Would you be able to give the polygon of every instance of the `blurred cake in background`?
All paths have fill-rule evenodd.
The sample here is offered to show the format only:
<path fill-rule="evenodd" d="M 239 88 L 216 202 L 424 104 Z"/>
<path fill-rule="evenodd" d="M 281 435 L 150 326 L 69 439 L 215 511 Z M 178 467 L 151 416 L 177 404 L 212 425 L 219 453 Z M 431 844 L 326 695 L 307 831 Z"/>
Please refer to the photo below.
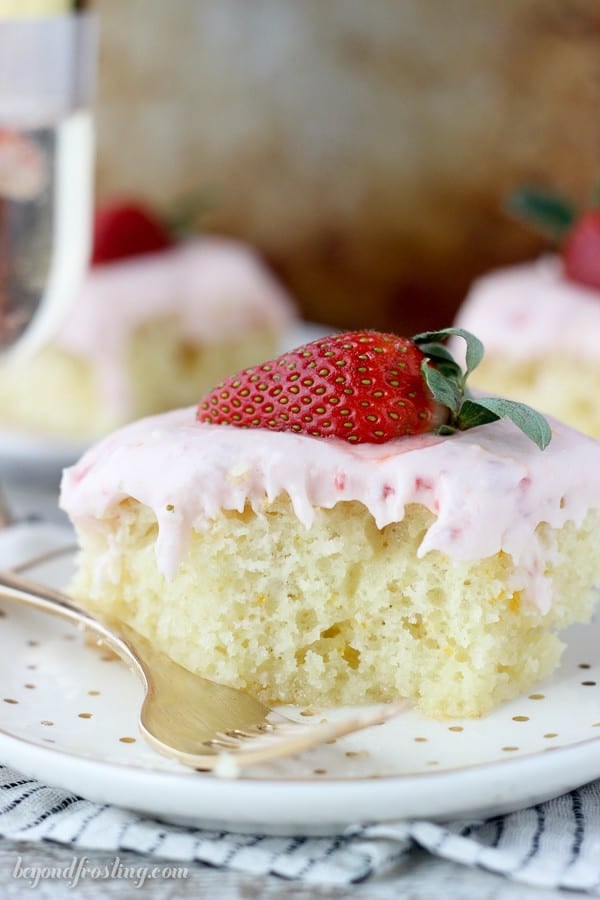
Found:
<path fill-rule="evenodd" d="M 233 239 L 210 236 L 175 242 L 153 212 L 136 202 L 121 201 L 100 206 L 96 214 L 92 265 L 77 301 L 53 342 L 32 358 L 8 360 L 0 370 L 0 420 L 4 425 L 44 434 L 83 439 L 100 435 L 129 420 L 190 403 L 226 375 L 277 353 L 284 333 L 295 320 L 294 304 L 286 291 L 249 246 Z"/>
<path fill-rule="evenodd" d="M 568 202 L 545 191 L 519 192 L 512 200 L 515 211 L 541 227 L 559 242 L 559 252 L 528 262 L 497 270 L 475 281 L 457 316 L 455 324 L 477 334 L 485 345 L 486 356 L 471 378 L 472 386 L 524 402 L 598 438 L 600 433 L 600 209 L 592 208 L 578 215 Z"/>

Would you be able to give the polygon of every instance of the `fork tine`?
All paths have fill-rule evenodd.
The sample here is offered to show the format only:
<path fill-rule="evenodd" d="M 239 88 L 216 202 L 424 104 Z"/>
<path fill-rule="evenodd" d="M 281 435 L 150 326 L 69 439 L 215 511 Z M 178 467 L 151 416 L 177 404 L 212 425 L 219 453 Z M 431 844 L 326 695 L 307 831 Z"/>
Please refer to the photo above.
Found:
<path fill-rule="evenodd" d="M 239 746 L 238 740 L 228 739 L 224 736 L 218 735 L 214 738 L 203 742 L 204 746 L 210 749 L 223 750 L 236 750 Z"/>
<path fill-rule="evenodd" d="M 241 737 L 236 741 L 222 733 L 210 742 L 213 752 L 196 754 L 178 751 L 161 743 L 150 733 L 144 734 L 149 743 L 165 754 L 188 766 L 202 770 L 209 770 L 222 777 L 237 777 L 244 767 L 296 755 L 313 747 L 330 742 L 337 738 L 387 721 L 405 711 L 409 705 L 407 701 L 402 700 L 358 711 L 337 722 L 328 722 L 310 725 L 289 720 L 296 727 L 282 733 L 275 726 L 267 733 L 263 733 L 241 743 Z"/>
<path fill-rule="evenodd" d="M 249 730 L 232 729 L 226 733 L 228 737 L 234 738 L 238 739 L 242 741 L 247 740 L 253 740 L 257 736 Z"/>

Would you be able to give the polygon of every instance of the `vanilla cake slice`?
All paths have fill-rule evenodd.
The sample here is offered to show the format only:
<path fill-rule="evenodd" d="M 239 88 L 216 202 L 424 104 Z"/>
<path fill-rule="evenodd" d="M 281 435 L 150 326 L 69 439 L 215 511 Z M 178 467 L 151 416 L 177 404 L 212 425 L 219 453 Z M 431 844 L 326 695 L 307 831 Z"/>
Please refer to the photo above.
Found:
<path fill-rule="evenodd" d="M 88 451 L 63 477 L 61 503 L 76 527 L 81 549 L 73 593 L 88 609 L 129 623 L 180 664 L 207 677 L 248 691 L 270 703 L 352 705 L 408 697 L 428 716 L 478 716 L 532 686 L 556 666 L 563 646 L 556 632 L 573 622 L 590 620 L 600 582 L 600 444 L 554 421 L 552 441 L 543 452 L 505 419 L 447 436 L 431 433 L 360 445 L 302 434 L 198 423 L 191 407 L 142 420 L 117 431 Z"/>

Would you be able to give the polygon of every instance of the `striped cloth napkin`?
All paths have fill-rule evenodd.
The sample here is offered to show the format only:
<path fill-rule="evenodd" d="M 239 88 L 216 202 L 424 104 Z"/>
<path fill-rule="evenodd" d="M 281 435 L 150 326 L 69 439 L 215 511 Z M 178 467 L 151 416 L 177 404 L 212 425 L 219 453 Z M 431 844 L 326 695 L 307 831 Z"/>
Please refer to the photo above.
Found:
<path fill-rule="evenodd" d="M 577 890 L 600 896 L 600 780 L 568 794 L 526 810 L 484 821 L 452 822 L 443 825 L 421 820 L 352 826 L 339 836 L 325 838 L 295 837 L 291 838 L 218 832 L 167 824 L 121 808 L 93 803 L 66 791 L 46 786 L 7 767 L 0 767 L 0 836 L 16 841 L 52 841 L 78 850 L 118 852 L 133 851 L 152 859 L 204 864 L 254 875 L 274 875 L 306 884 L 353 885 L 392 872 L 419 847 L 439 857 L 467 866 L 485 869 L 531 886 Z"/>

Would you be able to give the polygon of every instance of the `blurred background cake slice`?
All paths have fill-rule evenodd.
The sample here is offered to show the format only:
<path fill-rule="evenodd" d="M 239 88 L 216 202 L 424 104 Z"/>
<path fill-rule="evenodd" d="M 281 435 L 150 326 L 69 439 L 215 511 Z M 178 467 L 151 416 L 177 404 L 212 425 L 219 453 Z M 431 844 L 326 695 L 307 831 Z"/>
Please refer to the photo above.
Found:
<path fill-rule="evenodd" d="M 136 203 L 116 202 L 97 210 L 93 263 L 72 310 L 52 343 L 32 358 L 8 360 L 0 370 L 0 420 L 6 425 L 46 434 L 84 438 L 101 435 L 123 423 L 156 412 L 191 403 L 221 377 L 277 352 L 285 331 L 296 321 L 292 298 L 251 247 L 241 241 L 212 235 L 174 242 L 153 213 Z"/>
<path fill-rule="evenodd" d="M 525 191 L 515 197 L 521 212 L 545 227 L 560 246 L 558 251 L 534 260 L 494 271 L 476 280 L 458 312 L 455 325 L 477 333 L 486 347 L 485 357 L 472 376 L 472 386 L 518 400 L 553 415 L 574 427 L 600 439 L 600 266 L 600 211 L 593 208 L 578 216 L 567 202 L 544 191 Z"/>

